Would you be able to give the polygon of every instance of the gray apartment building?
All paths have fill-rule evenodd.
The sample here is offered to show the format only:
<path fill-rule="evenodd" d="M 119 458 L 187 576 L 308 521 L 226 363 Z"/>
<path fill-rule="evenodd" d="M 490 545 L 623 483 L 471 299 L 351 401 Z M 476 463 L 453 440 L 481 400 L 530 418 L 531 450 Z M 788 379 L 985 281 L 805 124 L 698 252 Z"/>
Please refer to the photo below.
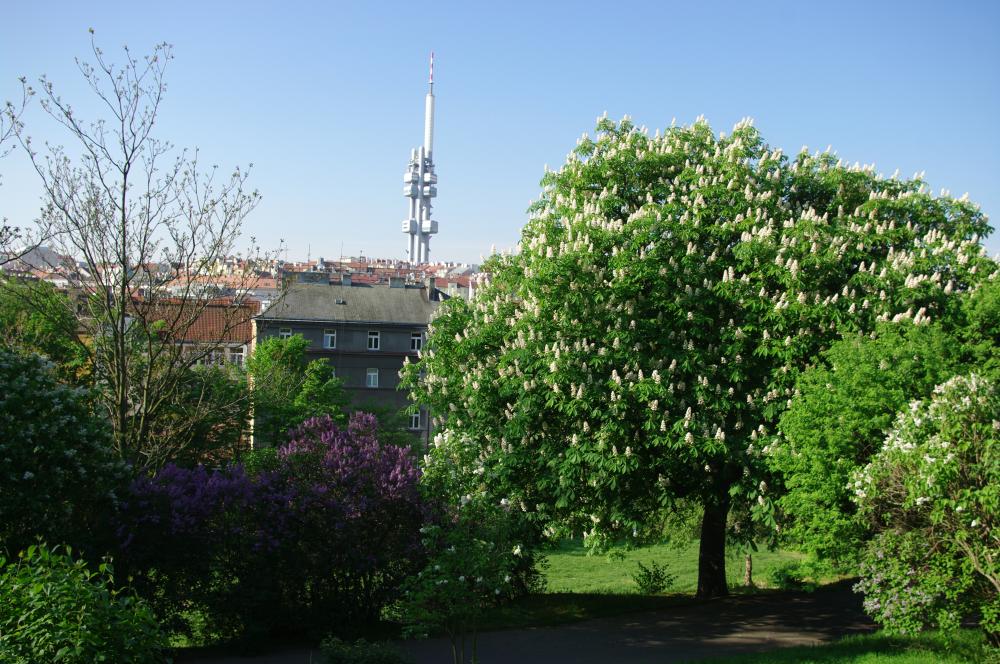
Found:
<path fill-rule="evenodd" d="M 283 295 L 254 319 L 254 343 L 268 337 L 289 337 L 298 333 L 310 342 L 307 359 L 325 359 L 334 367 L 354 405 L 360 408 L 372 404 L 398 411 L 409 405 L 407 394 L 398 390 L 399 372 L 408 356 L 414 361 L 425 340 L 428 322 L 439 304 L 440 292 L 434 288 L 433 279 L 422 285 L 405 284 L 402 279 L 392 279 L 389 285 L 352 284 L 348 275 L 339 284 L 319 283 L 294 283 Z M 409 430 L 426 443 L 429 438 L 430 420 L 426 409 L 408 417 Z"/>

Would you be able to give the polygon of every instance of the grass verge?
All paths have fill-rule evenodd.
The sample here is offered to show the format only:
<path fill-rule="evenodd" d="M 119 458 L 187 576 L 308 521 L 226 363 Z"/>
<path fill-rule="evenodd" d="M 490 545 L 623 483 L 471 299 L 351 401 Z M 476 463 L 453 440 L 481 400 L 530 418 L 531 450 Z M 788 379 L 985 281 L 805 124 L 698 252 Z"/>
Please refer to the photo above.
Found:
<path fill-rule="evenodd" d="M 698 661 L 704 664 L 983 664 L 989 662 L 1000 662 L 1000 653 L 989 648 L 981 631 L 965 629 L 949 637 L 938 633 L 927 633 L 912 637 L 891 637 L 880 633 L 847 637 L 833 643 L 817 646 L 787 648 L 774 650 L 763 653 Z"/>

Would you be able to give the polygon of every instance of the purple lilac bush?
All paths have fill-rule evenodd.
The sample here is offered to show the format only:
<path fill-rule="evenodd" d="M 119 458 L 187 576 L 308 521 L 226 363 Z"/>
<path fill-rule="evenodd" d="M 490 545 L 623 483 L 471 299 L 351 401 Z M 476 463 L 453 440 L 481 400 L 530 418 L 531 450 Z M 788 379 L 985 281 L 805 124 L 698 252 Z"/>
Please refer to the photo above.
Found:
<path fill-rule="evenodd" d="M 190 628 L 191 609 L 197 609 L 206 622 L 207 636 L 222 637 L 327 631 L 334 625 L 349 626 L 376 619 L 381 608 L 396 597 L 399 585 L 420 561 L 420 528 L 424 512 L 418 489 L 419 472 L 408 449 L 380 444 L 375 435 L 376 420 L 368 414 L 356 413 L 344 429 L 327 417 L 310 419 L 291 432 L 288 443 L 278 449 L 272 460 L 250 473 L 238 463 L 219 470 L 167 466 L 154 476 L 135 480 L 120 523 L 121 558 L 137 577 L 137 585 L 154 603 L 162 618 L 173 620 L 175 628 Z"/>

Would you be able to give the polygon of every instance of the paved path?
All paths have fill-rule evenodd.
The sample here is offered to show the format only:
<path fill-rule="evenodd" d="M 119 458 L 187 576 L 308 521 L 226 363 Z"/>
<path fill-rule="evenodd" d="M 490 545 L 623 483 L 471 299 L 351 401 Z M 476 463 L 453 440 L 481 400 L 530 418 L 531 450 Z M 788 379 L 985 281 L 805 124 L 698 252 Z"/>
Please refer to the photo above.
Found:
<path fill-rule="evenodd" d="M 479 654 L 482 664 L 550 664 L 562 662 L 578 664 L 663 664 L 694 661 L 709 657 L 762 651 L 785 646 L 816 644 L 849 634 L 869 631 L 875 627 L 861 611 L 859 598 L 850 592 L 849 586 L 841 584 L 811 593 L 789 593 L 734 597 L 722 600 L 705 601 L 682 607 L 589 620 L 562 626 L 488 632 L 479 636 Z M 177 660 L 184 664 L 318 664 L 322 662 L 317 651 L 295 650 L 250 658 L 232 657 Z M 405 642 L 402 646 L 418 664 L 447 664 L 451 662 L 449 642 L 445 639 Z"/>

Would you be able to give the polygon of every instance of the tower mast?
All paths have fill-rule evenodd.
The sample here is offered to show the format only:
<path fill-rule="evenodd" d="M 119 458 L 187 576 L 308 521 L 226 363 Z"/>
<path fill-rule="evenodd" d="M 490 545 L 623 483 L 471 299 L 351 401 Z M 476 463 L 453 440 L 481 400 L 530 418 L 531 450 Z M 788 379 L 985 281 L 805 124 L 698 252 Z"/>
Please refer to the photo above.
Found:
<path fill-rule="evenodd" d="M 423 264 L 429 262 L 429 245 L 430 237 L 438 232 L 438 222 L 431 219 L 432 207 L 432 199 L 437 196 L 436 185 L 437 181 L 432 155 L 434 110 L 433 77 L 434 55 L 432 51 L 430 58 L 429 88 L 425 100 L 424 145 L 411 151 L 411 158 L 403 179 L 404 183 L 403 194 L 409 198 L 409 218 L 402 222 L 402 232 L 409 235 L 408 261 L 412 264 Z"/>

